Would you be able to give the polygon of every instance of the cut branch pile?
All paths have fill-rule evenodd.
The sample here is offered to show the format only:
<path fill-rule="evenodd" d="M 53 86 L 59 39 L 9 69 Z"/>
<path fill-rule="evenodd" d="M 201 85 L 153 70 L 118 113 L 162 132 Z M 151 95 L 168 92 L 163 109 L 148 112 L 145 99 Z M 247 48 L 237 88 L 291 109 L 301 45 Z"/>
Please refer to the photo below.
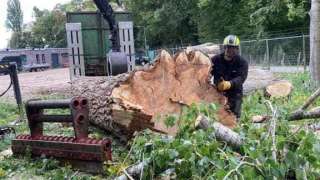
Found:
<path fill-rule="evenodd" d="M 116 135 L 123 136 L 130 136 L 136 131 L 148 128 L 173 135 L 176 133 L 179 122 L 172 128 L 167 128 L 164 122 L 165 115 L 170 114 L 174 114 L 179 115 L 185 106 L 189 106 L 193 103 L 207 102 L 208 103 L 215 103 L 219 105 L 217 113 L 218 120 L 227 127 L 232 128 L 236 125 L 235 116 L 228 110 L 227 99 L 220 93 L 209 82 L 210 76 L 211 63 L 209 58 L 200 52 L 196 51 L 186 52 L 180 52 L 173 57 L 165 51 L 162 51 L 155 61 L 155 64 L 147 69 L 136 71 L 129 74 L 124 74 L 113 77 L 87 77 L 78 79 L 72 82 L 72 89 L 73 95 L 79 95 L 87 97 L 90 101 L 90 122 L 95 125 L 101 128 L 112 132 Z"/>

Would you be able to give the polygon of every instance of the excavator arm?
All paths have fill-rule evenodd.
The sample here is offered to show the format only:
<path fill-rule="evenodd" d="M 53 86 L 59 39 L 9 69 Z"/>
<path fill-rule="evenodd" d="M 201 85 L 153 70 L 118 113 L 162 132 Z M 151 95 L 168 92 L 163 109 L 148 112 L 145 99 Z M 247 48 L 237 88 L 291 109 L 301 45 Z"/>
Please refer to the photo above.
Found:
<path fill-rule="evenodd" d="M 111 33 L 112 51 L 115 52 L 120 52 L 120 48 L 119 35 L 118 26 L 116 22 L 113 10 L 111 6 L 108 1 L 109 0 L 93 0 L 95 4 L 104 18 L 108 23 L 110 28 Z"/>
<path fill-rule="evenodd" d="M 114 13 L 112 8 L 108 0 L 93 0 L 100 12 L 108 23 L 110 28 L 112 45 L 111 49 L 107 54 L 107 64 L 106 66 L 108 75 L 115 75 L 128 72 L 128 64 L 127 55 L 125 52 L 121 52 L 120 47 L 119 28 L 117 23 L 116 22 Z M 118 0 L 117 2 L 119 5 L 120 1 Z"/>

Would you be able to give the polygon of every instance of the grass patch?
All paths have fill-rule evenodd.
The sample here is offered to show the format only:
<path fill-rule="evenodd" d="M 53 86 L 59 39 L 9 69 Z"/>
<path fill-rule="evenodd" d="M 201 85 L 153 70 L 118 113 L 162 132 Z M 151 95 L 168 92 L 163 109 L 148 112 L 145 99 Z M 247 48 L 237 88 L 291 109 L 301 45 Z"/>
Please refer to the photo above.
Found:
<path fill-rule="evenodd" d="M 0 126 L 6 125 L 10 122 L 14 121 L 18 118 L 19 114 L 17 109 L 17 105 L 0 100 Z"/>
<path fill-rule="evenodd" d="M 234 168 L 239 164 L 240 160 L 232 150 L 225 146 L 221 146 L 218 142 L 214 141 L 208 136 L 207 132 L 199 131 L 199 133 L 195 133 L 183 135 L 175 140 L 163 139 L 142 132 L 140 136 L 131 143 L 135 147 L 127 157 L 128 149 L 116 142 L 113 142 L 113 155 L 115 166 L 110 166 L 108 170 L 114 175 L 125 166 L 147 157 L 154 159 L 152 169 L 145 170 L 154 173 L 160 173 L 171 167 L 176 168 L 179 177 L 183 178 L 206 179 L 224 177 L 229 170 Z M 286 119 L 289 113 L 300 107 L 307 98 L 315 91 L 311 88 L 309 74 L 307 73 L 287 74 L 284 73 L 276 75 L 282 79 L 290 81 L 295 88 L 289 97 L 277 99 L 271 99 L 272 104 L 278 109 L 279 117 L 277 144 L 278 148 L 284 147 L 282 141 L 291 140 L 299 144 L 299 148 L 295 148 L 296 144 L 289 143 L 290 147 L 289 155 L 281 158 L 282 163 L 276 164 L 272 162 L 270 150 L 270 139 L 261 140 L 266 133 L 267 129 L 263 128 L 258 130 L 251 127 L 251 117 L 254 115 L 260 115 L 271 114 L 263 103 L 265 99 L 263 91 L 258 91 L 244 98 L 242 110 L 242 115 L 239 129 L 236 130 L 244 136 L 252 137 L 253 141 L 247 141 L 248 145 L 243 148 L 249 158 L 255 158 L 266 164 L 270 169 L 263 167 L 263 175 L 259 176 L 258 179 L 265 177 L 272 179 L 272 176 L 285 177 L 291 171 L 290 168 L 294 167 L 302 161 L 312 162 L 318 158 L 313 150 L 313 144 L 320 148 L 320 141 L 315 141 L 314 137 L 305 132 L 295 134 L 286 139 L 289 132 Z M 34 160 L 29 157 L 16 158 L 10 157 L 6 157 L 0 164 L 0 178 L 13 178 L 18 175 L 25 173 L 25 177 L 37 177 L 45 179 L 102 179 L 102 176 L 95 176 L 84 174 L 71 170 L 70 167 L 61 167 L 56 160 L 39 158 Z M 18 117 L 18 113 L 15 105 L 0 101 L 0 125 L 4 125 Z M 73 132 L 72 128 L 63 131 L 60 124 L 50 124 L 45 127 L 45 132 L 57 135 L 64 135 L 71 136 Z M 255 169 L 251 167 L 245 167 L 239 171 L 245 179 L 249 179 L 257 173 Z M 100 138 L 106 137 L 104 132 L 91 127 L 91 137 Z M 24 133 L 28 132 L 27 125 L 25 122 L 17 127 L 17 133 Z M 4 141 L 0 141 L 0 151 L 10 147 L 10 138 Z M 154 149 L 150 152 L 146 150 L 145 144 L 151 143 L 152 141 Z M 69 112 L 58 110 L 49 110 L 50 114 L 68 113 Z M 301 124 L 314 122 L 318 120 L 311 120 L 307 121 L 294 122 L 291 124 Z M 297 168 L 293 170 L 299 178 L 302 172 Z M 60 99 L 65 97 L 49 97 L 43 99 Z M 319 106 L 320 102 L 318 99 L 314 106 Z M 219 152 L 222 148 L 225 152 L 223 153 Z M 316 177 L 311 174 L 310 177 Z"/>

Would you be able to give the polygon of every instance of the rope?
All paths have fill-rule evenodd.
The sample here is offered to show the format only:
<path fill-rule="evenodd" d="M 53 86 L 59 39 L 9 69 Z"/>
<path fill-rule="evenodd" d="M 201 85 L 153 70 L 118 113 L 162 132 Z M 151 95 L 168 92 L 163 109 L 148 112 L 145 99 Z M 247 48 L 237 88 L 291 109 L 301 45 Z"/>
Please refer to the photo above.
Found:
<path fill-rule="evenodd" d="M 13 83 L 12 84 L 12 79 L 10 78 L 11 79 L 10 83 L 8 87 L 4 92 L 0 94 L 0 97 L 4 96 L 9 90 L 11 87 Z"/>

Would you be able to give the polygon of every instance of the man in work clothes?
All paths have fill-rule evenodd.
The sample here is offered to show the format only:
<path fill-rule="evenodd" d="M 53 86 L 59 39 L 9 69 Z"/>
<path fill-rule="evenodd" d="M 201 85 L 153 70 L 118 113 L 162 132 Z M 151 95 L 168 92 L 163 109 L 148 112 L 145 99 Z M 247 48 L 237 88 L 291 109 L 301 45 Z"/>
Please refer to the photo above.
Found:
<path fill-rule="evenodd" d="M 215 56 L 211 59 L 213 67 L 211 73 L 214 78 L 214 83 L 219 91 L 223 93 L 228 99 L 228 103 L 231 111 L 237 116 L 238 122 L 241 115 L 241 108 L 243 93 L 243 84 L 247 78 L 248 72 L 248 64 L 246 60 L 239 55 L 239 49 L 240 41 L 238 37 L 234 35 L 230 35 L 225 38 L 223 44 L 224 52 Z"/>

